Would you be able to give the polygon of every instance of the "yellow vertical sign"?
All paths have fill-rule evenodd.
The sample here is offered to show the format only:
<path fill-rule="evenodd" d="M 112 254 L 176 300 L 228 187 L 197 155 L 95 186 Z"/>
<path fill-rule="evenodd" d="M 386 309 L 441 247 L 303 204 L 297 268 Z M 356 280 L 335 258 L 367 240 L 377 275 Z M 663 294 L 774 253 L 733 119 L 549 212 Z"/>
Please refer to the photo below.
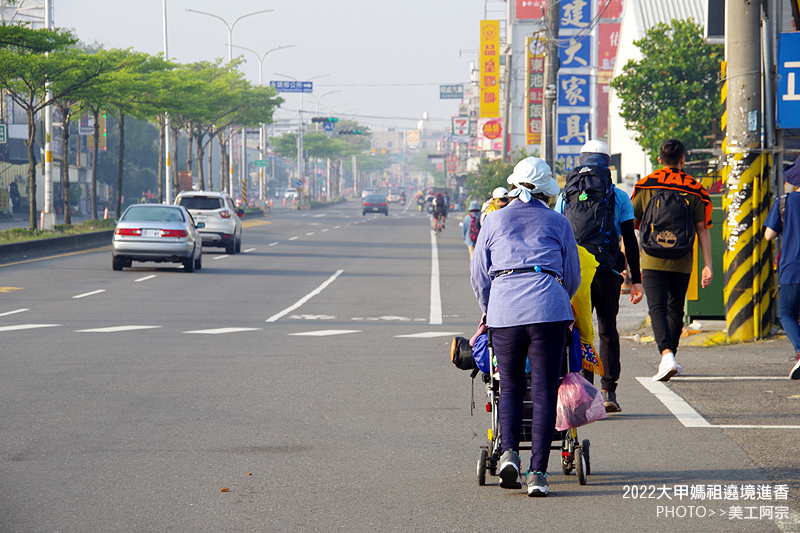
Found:
<path fill-rule="evenodd" d="M 480 118 L 499 118 L 499 87 L 498 83 L 499 71 L 499 37 L 500 29 L 498 20 L 482 20 L 480 24 L 480 48 L 479 52 L 480 70 Z"/>

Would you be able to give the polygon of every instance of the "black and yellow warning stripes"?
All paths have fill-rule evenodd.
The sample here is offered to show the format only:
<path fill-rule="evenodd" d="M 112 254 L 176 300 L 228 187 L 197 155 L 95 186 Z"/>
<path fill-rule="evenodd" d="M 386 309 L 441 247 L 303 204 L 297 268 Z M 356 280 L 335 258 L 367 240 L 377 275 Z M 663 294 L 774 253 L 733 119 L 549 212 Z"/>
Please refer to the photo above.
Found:
<path fill-rule="evenodd" d="M 740 341 L 753 340 L 767 335 L 771 329 L 774 297 L 774 290 L 771 247 L 763 237 L 763 225 L 771 205 L 771 192 L 769 184 L 770 157 L 764 153 L 727 154 L 727 164 L 723 171 L 723 178 L 726 185 L 723 206 L 726 216 L 723 228 L 723 238 L 726 244 L 723 256 L 724 278 L 724 294 L 728 339 Z"/>
<path fill-rule="evenodd" d="M 721 92 L 722 109 L 721 126 L 723 137 L 722 150 L 726 160 L 721 173 L 726 187 L 723 199 L 723 209 L 726 214 L 723 231 L 725 246 L 723 257 L 724 279 L 724 299 L 728 336 L 729 340 L 745 341 L 760 338 L 768 334 L 772 327 L 773 307 L 775 299 L 775 289 L 771 246 L 763 237 L 763 225 L 771 205 L 772 196 L 769 181 L 771 162 L 770 156 L 757 151 L 735 150 L 730 149 L 727 136 L 728 121 L 727 108 L 727 64 L 722 62 L 722 72 L 723 86 Z"/>
<path fill-rule="evenodd" d="M 243 205 L 247 207 L 247 181 L 246 179 L 242 179 L 242 193 Z"/>

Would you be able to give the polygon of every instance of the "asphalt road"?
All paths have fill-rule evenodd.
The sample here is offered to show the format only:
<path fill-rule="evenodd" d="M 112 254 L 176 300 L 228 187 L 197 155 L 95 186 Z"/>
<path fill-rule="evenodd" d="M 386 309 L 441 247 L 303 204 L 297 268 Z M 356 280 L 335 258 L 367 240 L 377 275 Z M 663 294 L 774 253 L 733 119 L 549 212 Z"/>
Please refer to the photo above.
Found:
<path fill-rule="evenodd" d="M 429 217 L 393 204 L 389 216 L 362 216 L 357 201 L 300 213 L 276 206 L 271 217 L 245 222 L 243 253 L 227 257 L 220 249 L 205 249 L 202 271 L 188 274 L 179 267 L 142 264 L 114 273 L 109 249 L 0 267 L 0 532 L 287 531 L 564 531 L 800 531 L 797 463 L 793 459 L 799 421 L 790 380 L 692 382 L 689 376 L 786 376 L 786 340 L 721 348 L 687 348 L 678 354 L 688 377 L 648 390 L 655 367 L 654 346 L 625 341 L 619 397 L 624 412 L 579 430 L 592 444 L 592 473 L 586 486 L 560 473 L 558 453 L 551 454 L 550 498 L 536 499 L 497 487 L 497 477 L 478 487 L 475 465 L 489 425 L 482 386 L 449 364 L 448 347 L 453 335 L 471 336 L 480 315 L 468 282 L 468 258 L 455 214 L 438 240 L 431 237 Z M 624 307 L 626 323 L 640 323 L 641 311 Z M 471 389 L 478 409 L 470 413 Z"/>

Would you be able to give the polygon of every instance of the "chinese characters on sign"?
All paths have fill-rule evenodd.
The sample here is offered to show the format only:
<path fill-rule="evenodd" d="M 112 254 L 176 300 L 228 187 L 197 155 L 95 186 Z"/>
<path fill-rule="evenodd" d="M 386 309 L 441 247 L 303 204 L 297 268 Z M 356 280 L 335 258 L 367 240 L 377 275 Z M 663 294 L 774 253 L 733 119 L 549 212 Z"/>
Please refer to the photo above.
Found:
<path fill-rule="evenodd" d="M 480 118 L 499 118 L 499 87 L 498 83 L 499 69 L 499 20 L 482 20 L 480 26 L 480 88 Z"/>
<path fill-rule="evenodd" d="M 778 128 L 787 129 L 800 128 L 800 33 L 780 33 L 778 41 L 778 77 L 776 102 L 777 106 L 776 124 Z"/>
<path fill-rule="evenodd" d="M 277 92 L 308 93 L 313 93 L 313 82 L 309 81 L 270 81 L 270 86 L 276 89 Z"/>
<path fill-rule="evenodd" d="M 464 89 L 463 85 L 440 85 L 440 99 L 464 99 Z"/>
<path fill-rule="evenodd" d="M 541 143 L 541 139 L 543 123 L 543 103 L 545 38 L 528 37 L 526 41 L 526 68 L 528 83 L 526 109 L 527 128 L 526 141 L 528 145 Z"/>

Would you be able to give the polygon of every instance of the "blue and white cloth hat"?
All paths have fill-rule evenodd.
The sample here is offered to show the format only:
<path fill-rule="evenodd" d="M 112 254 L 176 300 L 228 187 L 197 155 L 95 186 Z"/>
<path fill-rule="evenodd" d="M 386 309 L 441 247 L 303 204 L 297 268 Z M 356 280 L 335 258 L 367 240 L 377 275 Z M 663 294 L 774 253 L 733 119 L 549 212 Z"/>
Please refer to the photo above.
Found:
<path fill-rule="evenodd" d="M 554 197 L 558 195 L 560 191 L 560 187 L 552 175 L 552 171 L 545 161 L 536 157 L 529 157 L 522 160 L 515 166 L 512 174 L 508 177 L 507 182 L 517 188 L 508 193 L 511 197 L 517 197 L 524 202 L 529 202 L 533 194 L 541 193 L 549 197 Z M 534 187 L 531 190 L 523 185 L 530 185 Z"/>

